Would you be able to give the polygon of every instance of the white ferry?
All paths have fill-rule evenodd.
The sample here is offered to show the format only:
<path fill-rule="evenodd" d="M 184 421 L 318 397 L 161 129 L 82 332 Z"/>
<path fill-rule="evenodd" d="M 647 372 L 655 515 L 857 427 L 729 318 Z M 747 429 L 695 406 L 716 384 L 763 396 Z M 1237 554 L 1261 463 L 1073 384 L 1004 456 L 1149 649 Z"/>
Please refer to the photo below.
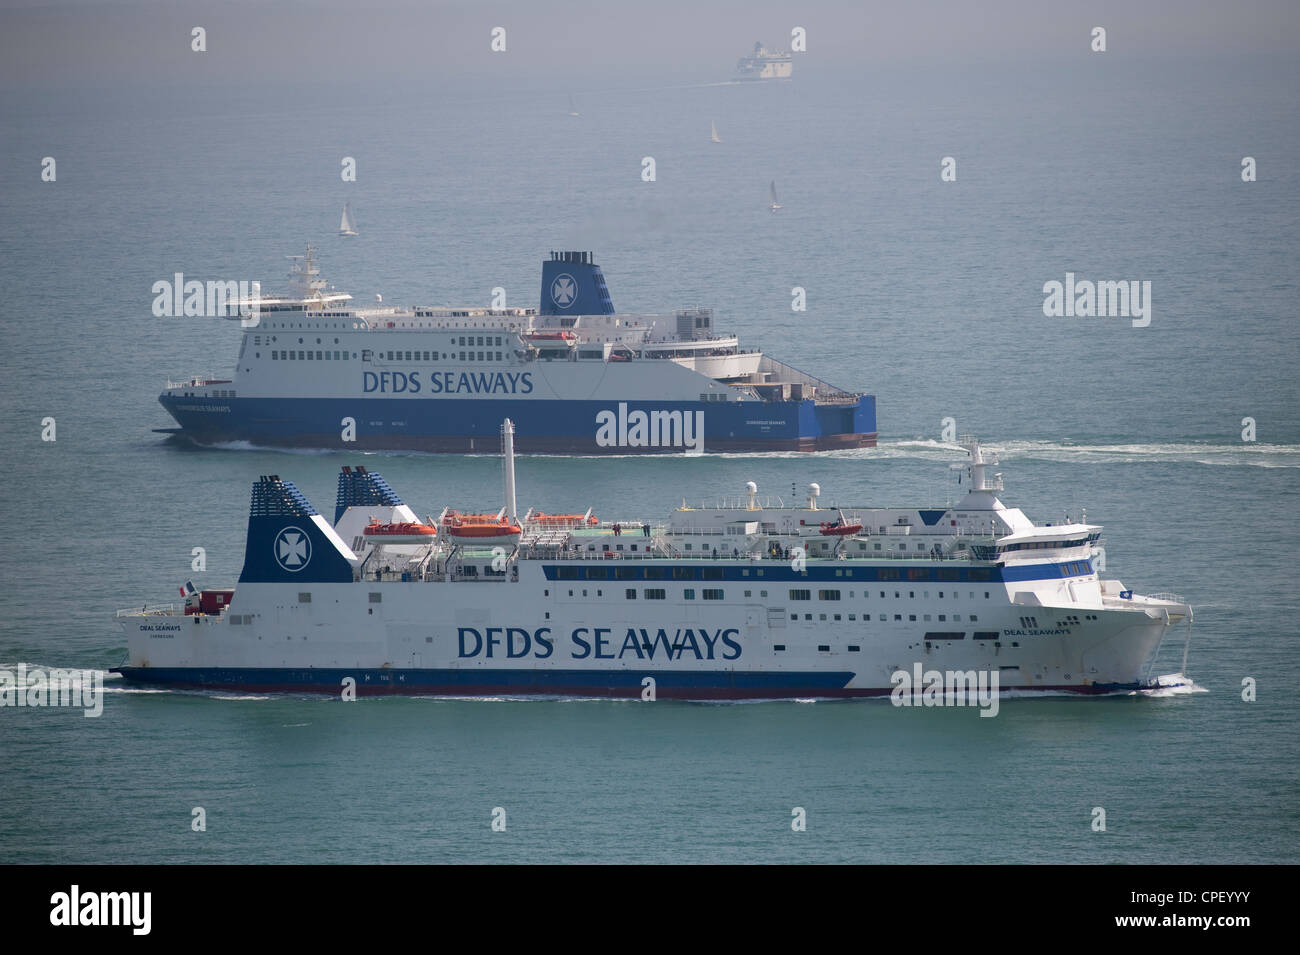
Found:
<path fill-rule="evenodd" d="M 520 451 L 572 454 L 646 454 L 840 449 L 876 446 L 875 397 L 833 386 L 715 329 L 712 309 L 692 306 L 668 315 L 616 313 L 602 272 L 590 252 L 555 252 L 543 265 L 540 308 L 352 306 L 350 295 L 327 286 L 309 248 L 291 272 L 288 293 L 260 299 L 244 333 L 232 376 L 194 375 L 169 383 L 158 399 L 179 426 L 158 431 L 206 445 L 246 442 L 260 446 L 444 452 L 496 452 L 501 419 L 508 416 L 520 426 Z"/>
<path fill-rule="evenodd" d="M 916 669 L 996 673 L 1001 690 L 1101 693 L 1154 686 L 1153 660 L 1170 629 L 1193 620 L 1190 605 L 1173 594 L 1140 595 L 1098 573 L 1094 560 L 1102 528 L 1083 521 L 1040 525 L 1000 501 L 1001 480 L 986 473 L 996 459 L 967 437 L 969 491 L 954 507 L 825 507 L 814 483 L 805 502 L 762 501 L 753 484 L 732 504 L 675 510 L 666 521 L 600 520 L 590 512 L 516 515 L 512 426 L 504 423 L 504 499 L 495 513 L 418 518 L 377 473 L 344 467 L 332 524 L 288 482 L 271 475 L 254 483 L 243 569 L 235 590 L 191 592 L 184 604 L 119 611 L 129 653 L 117 672 L 139 683 L 242 690 L 339 692 L 350 678 L 362 694 L 642 696 L 650 680 L 658 697 L 693 699 L 864 697 L 890 694 L 895 673 Z M 489 529 L 491 546 L 449 532 L 466 521 Z"/>
<path fill-rule="evenodd" d="M 756 42 L 752 54 L 740 58 L 737 65 L 737 77 L 744 80 L 772 80 L 792 78 L 793 66 L 793 55 L 786 51 L 771 51 L 765 48 L 761 42 Z"/>

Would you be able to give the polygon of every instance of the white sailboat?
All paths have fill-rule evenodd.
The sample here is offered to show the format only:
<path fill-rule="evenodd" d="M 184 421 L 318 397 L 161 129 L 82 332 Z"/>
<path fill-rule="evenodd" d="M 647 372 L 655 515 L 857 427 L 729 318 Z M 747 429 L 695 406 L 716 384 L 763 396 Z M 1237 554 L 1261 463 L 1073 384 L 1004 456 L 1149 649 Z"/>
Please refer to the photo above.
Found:
<path fill-rule="evenodd" d="M 711 136 L 712 142 L 717 143 L 721 143 L 722 141 L 719 136 L 716 127 L 716 122 L 711 121 L 712 134 Z"/>
<path fill-rule="evenodd" d="M 576 110 L 576 106 L 571 92 L 568 96 L 569 106 L 569 115 L 572 117 L 577 117 L 581 114 Z"/>
<path fill-rule="evenodd" d="M 770 210 L 774 212 L 783 208 L 783 207 L 778 201 L 774 179 L 770 185 Z"/>
<path fill-rule="evenodd" d="M 358 236 L 350 209 L 350 202 L 345 202 L 340 225 L 339 236 Z"/>

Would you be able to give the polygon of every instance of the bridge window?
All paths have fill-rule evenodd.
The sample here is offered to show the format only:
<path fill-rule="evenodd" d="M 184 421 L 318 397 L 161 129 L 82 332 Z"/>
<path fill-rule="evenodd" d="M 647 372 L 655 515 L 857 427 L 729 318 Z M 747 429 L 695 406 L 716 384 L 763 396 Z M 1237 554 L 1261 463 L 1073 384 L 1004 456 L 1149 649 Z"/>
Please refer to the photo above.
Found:
<path fill-rule="evenodd" d="M 720 600 L 724 599 L 724 591 L 720 589 L 704 589 L 702 592 L 702 598 L 705 600 Z"/>

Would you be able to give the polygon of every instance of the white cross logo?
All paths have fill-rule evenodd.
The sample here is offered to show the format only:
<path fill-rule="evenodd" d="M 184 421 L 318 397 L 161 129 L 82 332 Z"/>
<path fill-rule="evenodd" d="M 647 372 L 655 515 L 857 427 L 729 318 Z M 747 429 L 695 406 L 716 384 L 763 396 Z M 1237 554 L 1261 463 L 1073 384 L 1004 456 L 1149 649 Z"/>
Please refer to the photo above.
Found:
<path fill-rule="evenodd" d="M 282 530 L 275 539 L 274 552 L 277 563 L 286 571 L 297 572 L 304 568 L 310 560 L 311 552 L 310 538 L 298 527 L 289 527 Z"/>
<path fill-rule="evenodd" d="M 572 304 L 576 296 L 576 284 L 572 276 L 566 273 L 559 276 L 552 282 L 551 293 L 553 301 L 558 307 L 565 308 Z"/>

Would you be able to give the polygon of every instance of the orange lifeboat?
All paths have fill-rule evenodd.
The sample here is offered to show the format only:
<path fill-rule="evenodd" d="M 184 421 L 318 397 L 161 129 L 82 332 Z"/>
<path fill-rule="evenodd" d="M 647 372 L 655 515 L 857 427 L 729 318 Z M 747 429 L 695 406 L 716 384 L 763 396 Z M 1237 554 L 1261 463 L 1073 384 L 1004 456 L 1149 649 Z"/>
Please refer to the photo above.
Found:
<path fill-rule="evenodd" d="M 820 534 L 827 536 L 850 536 L 859 532 L 863 529 L 863 525 L 860 523 L 849 524 L 839 520 L 839 522 L 824 522 L 820 524 Z"/>
<path fill-rule="evenodd" d="M 486 547 L 497 546 L 513 546 L 518 543 L 522 532 L 521 526 L 492 514 L 461 514 L 451 511 L 444 522 L 444 529 L 449 537 L 461 544 Z"/>
<path fill-rule="evenodd" d="M 529 340 L 534 341 L 556 341 L 568 343 L 577 341 L 578 336 L 574 333 L 569 331 L 563 331 L 545 332 L 538 331 L 525 333 L 524 337 Z"/>
<path fill-rule="evenodd" d="M 437 529 L 434 525 L 411 522 L 387 523 L 373 521 L 364 528 L 363 534 L 370 541 L 377 544 L 428 544 L 437 536 Z"/>

